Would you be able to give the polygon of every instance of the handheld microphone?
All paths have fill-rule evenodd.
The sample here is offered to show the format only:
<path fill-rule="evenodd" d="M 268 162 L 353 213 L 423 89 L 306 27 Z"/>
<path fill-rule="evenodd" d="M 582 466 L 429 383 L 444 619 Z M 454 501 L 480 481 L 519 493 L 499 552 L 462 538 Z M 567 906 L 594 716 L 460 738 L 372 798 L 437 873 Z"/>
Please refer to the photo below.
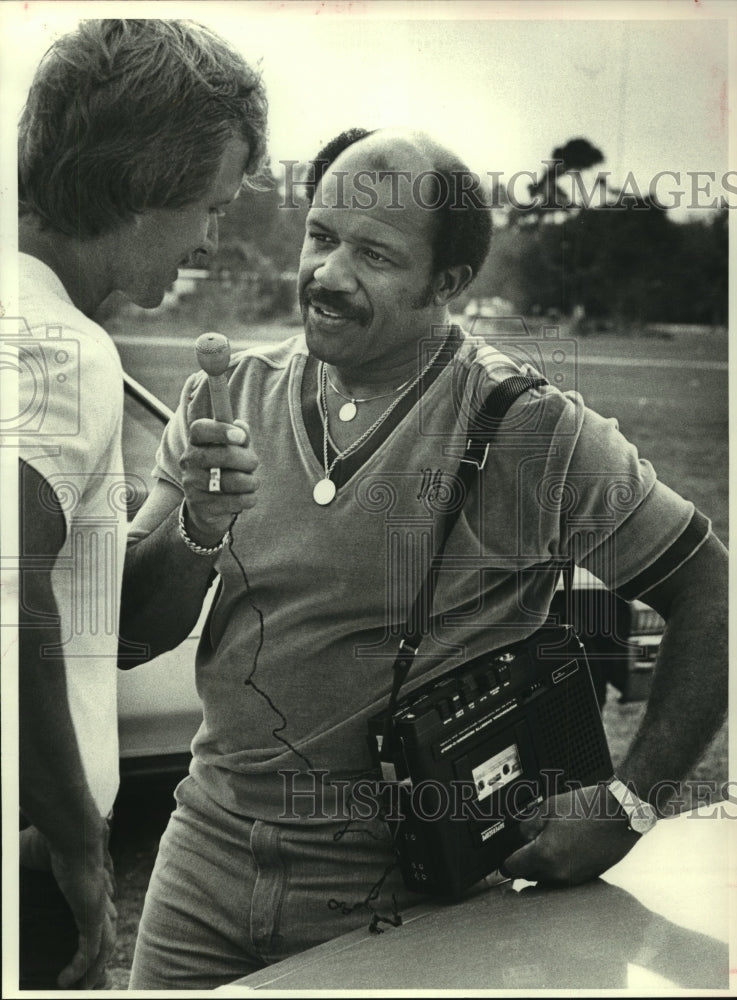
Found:
<path fill-rule="evenodd" d="M 224 335 L 212 332 L 203 334 L 196 340 L 196 353 L 200 367 L 207 373 L 214 418 L 219 421 L 229 423 L 234 421 L 227 379 L 225 374 L 230 360 L 230 345 L 228 340 Z"/>

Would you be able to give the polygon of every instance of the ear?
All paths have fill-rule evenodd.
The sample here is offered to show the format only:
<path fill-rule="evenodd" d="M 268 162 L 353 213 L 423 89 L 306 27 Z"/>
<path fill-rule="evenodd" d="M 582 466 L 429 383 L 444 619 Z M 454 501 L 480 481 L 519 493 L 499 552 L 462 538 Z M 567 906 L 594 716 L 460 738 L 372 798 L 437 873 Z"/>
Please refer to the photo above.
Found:
<path fill-rule="evenodd" d="M 459 264 L 444 270 L 435 276 L 433 284 L 433 301 L 435 305 L 442 306 L 446 305 L 455 298 L 466 288 L 473 278 L 472 268 L 467 264 Z"/>

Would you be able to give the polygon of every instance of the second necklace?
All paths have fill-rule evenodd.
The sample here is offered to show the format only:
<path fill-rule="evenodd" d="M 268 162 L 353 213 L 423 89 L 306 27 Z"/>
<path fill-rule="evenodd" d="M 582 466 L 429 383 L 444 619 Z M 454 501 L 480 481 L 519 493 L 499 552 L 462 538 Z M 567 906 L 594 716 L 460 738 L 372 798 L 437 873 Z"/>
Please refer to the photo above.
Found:
<path fill-rule="evenodd" d="M 325 506 L 331 503 L 337 492 L 337 487 L 330 477 L 338 461 L 347 457 L 365 442 L 381 425 L 396 407 L 421 380 L 434 364 L 446 344 L 444 341 L 421 371 L 411 382 L 405 383 L 405 388 L 392 402 L 387 408 L 359 437 L 333 458 L 332 462 L 328 463 L 328 448 L 329 426 L 327 402 L 327 371 L 324 362 L 320 362 L 318 370 L 318 385 L 320 412 L 323 424 L 323 456 L 324 478 L 320 479 L 313 489 L 313 499 L 318 505 Z"/>
<path fill-rule="evenodd" d="M 409 380 L 404 382 L 393 390 L 387 393 L 369 397 L 359 398 L 347 395 L 333 383 L 325 368 L 326 375 L 328 383 L 335 393 L 348 401 L 341 406 L 338 414 L 339 418 L 342 422 L 349 422 L 353 420 L 357 414 L 357 404 L 359 404 L 394 395 L 398 393 L 408 385 Z"/>

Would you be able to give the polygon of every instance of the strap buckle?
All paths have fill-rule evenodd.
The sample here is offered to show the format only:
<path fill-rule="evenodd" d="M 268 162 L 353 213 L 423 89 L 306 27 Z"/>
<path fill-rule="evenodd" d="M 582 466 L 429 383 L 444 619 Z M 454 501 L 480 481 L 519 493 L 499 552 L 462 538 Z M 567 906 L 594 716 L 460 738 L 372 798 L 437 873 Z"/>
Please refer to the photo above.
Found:
<path fill-rule="evenodd" d="M 413 657 L 416 655 L 419 648 L 419 646 L 413 647 L 406 639 L 402 638 L 399 644 L 399 652 L 406 656 L 407 655 Z"/>
<path fill-rule="evenodd" d="M 484 468 L 487 460 L 490 444 L 488 441 L 482 446 L 481 444 L 474 444 L 473 438 L 469 438 L 466 447 L 466 452 L 460 461 L 475 465 L 480 471 Z M 474 457 L 481 449 L 483 447 L 483 454 L 479 457 Z"/>

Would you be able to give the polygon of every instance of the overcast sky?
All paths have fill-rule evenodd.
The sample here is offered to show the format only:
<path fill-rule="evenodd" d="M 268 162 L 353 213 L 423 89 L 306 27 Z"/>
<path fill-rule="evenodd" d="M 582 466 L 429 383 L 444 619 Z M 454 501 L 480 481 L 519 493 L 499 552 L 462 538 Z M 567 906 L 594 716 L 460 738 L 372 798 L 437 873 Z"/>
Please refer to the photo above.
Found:
<path fill-rule="evenodd" d="M 429 129 L 461 152 L 478 171 L 542 170 L 541 161 L 566 140 L 581 135 L 602 150 L 614 183 L 622 183 L 630 170 L 644 189 L 659 170 L 682 172 L 681 188 L 691 191 L 687 171 L 713 171 L 719 179 L 728 168 L 727 141 L 729 84 L 727 16 L 735 17 L 736 4 L 719 0 L 651 2 L 506 3 L 492 2 L 316 3 L 207 2 L 151 3 L 16 2 L 1 3 L 4 111 L 14 123 L 36 63 L 54 36 L 88 16 L 183 16 L 199 20 L 222 32 L 253 61 L 261 60 L 271 104 L 271 159 L 309 159 L 324 141 L 351 124 L 369 127 L 408 125 Z"/>

